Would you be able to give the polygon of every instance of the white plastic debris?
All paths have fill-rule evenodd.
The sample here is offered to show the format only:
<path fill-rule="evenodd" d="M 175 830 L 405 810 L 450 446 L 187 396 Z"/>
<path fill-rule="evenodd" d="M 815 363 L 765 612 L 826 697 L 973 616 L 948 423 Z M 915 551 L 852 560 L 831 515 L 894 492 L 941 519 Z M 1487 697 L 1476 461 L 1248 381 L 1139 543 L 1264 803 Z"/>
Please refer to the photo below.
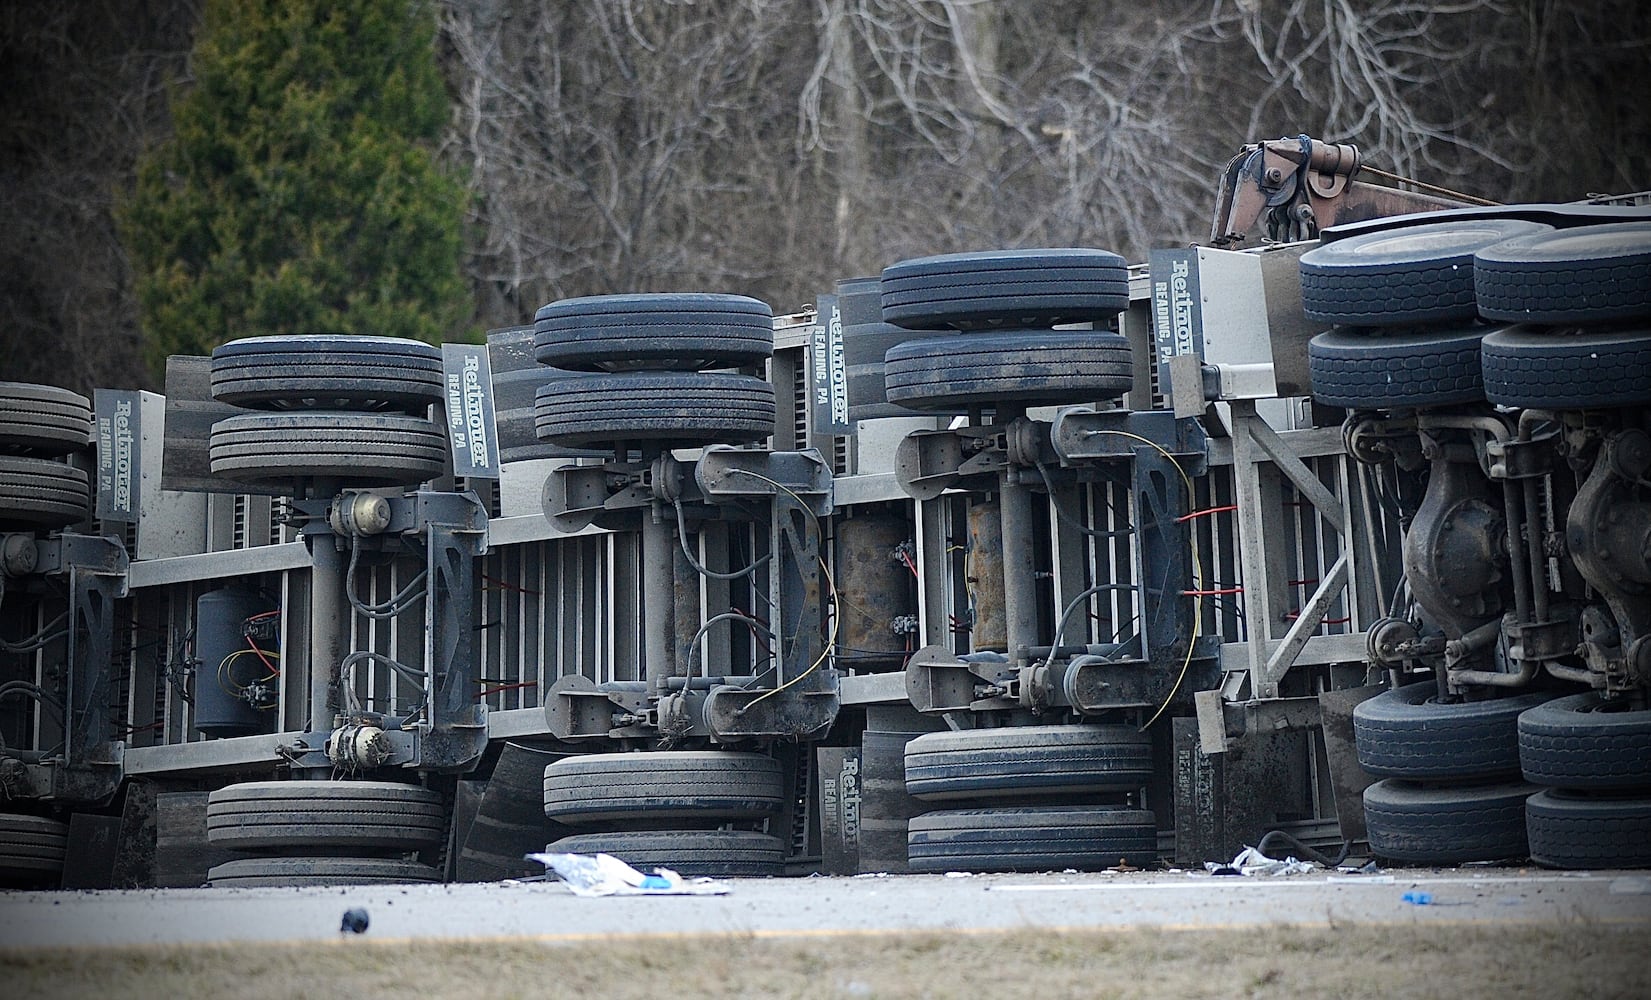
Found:
<path fill-rule="evenodd" d="M 607 854 L 584 855 L 549 853 L 534 853 L 524 857 L 540 862 L 556 872 L 575 895 L 590 897 L 625 895 L 725 895 L 731 891 L 728 885 L 708 878 L 686 879 L 670 869 L 658 868 L 651 874 L 644 874 L 622 861 Z"/>
<path fill-rule="evenodd" d="M 1292 855 L 1281 860 L 1270 858 L 1255 848 L 1246 846 L 1228 865 L 1212 862 L 1205 862 L 1205 869 L 1212 873 L 1220 871 L 1228 875 L 1232 869 L 1244 876 L 1285 876 L 1312 872 L 1318 867 L 1315 863 L 1296 859 Z"/>

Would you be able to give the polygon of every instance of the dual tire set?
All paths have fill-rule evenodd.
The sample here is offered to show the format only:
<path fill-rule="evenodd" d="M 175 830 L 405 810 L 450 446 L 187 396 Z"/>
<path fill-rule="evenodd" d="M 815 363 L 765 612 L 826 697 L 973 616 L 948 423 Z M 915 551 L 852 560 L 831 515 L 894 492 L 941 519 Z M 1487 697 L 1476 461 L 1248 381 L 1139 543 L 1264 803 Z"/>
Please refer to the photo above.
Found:
<path fill-rule="evenodd" d="M 446 837 L 446 810 L 440 793 L 419 786 L 389 782 L 292 780 L 248 782 L 227 786 L 209 794 L 206 819 L 208 841 L 216 847 L 246 852 L 249 856 L 215 865 L 207 871 L 208 884 L 213 887 L 240 887 L 430 883 L 442 880 L 437 868 L 409 856 L 414 852 L 436 848 Z"/>
<path fill-rule="evenodd" d="M 1444 865 L 1525 858 L 1529 853 L 1525 816 L 1525 801 L 1539 789 L 1521 777 L 1517 727 L 1520 715 L 1552 697 L 1547 693 L 1530 693 L 1475 702 L 1451 703 L 1439 700 L 1436 683 L 1430 680 L 1387 691 L 1357 705 L 1353 715 L 1355 744 L 1361 768 L 1380 779 L 1365 789 L 1363 799 L 1368 838 L 1373 854 L 1385 860 L 1409 864 Z"/>
<path fill-rule="evenodd" d="M 246 338 L 214 348 L 211 360 L 211 388 L 214 400 L 257 411 L 216 421 L 209 435 L 209 457 L 212 473 L 234 481 L 272 485 L 304 480 L 334 480 L 350 486 L 414 486 L 445 473 L 449 446 L 442 429 L 428 417 L 430 405 L 444 398 L 441 350 L 424 342 L 395 338 L 316 334 Z"/>
<path fill-rule="evenodd" d="M 717 751 L 649 751 L 645 752 L 584 754 L 564 758 L 546 766 L 543 782 L 545 816 L 557 824 L 578 830 L 545 846 L 548 853 L 609 854 L 642 871 L 664 866 L 685 876 L 782 876 L 788 845 L 779 838 L 752 828 L 781 817 L 786 805 L 784 776 L 779 761 L 761 754 Z"/>
<path fill-rule="evenodd" d="M 1352 236 L 1311 250 L 1301 260 L 1302 300 L 1308 318 L 1334 327 L 1309 342 L 1312 395 L 1322 403 L 1354 409 L 1392 410 L 1481 403 L 1540 409 L 1578 409 L 1635 406 L 1651 402 L 1651 223 L 1618 223 L 1557 230 L 1540 223 L 1508 219 L 1450 221 Z"/>
<path fill-rule="evenodd" d="M 884 357 L 884 382 L 887 401 L 912 410 L 959 413 L 979 408 L 1111 400 L 1133 387 L 1133 371 L 1127 338 L 1105 330 L 1055 330 L 1059 326 L 1110 321 L 1128 306 L 1128 273 L 1122 257 L 1104 250 L 1071 248 L 950 254 L 902 261 L 884 269 L 879 284 L 883 322 L 914 331 L 914 339 L 891 347 Z M 963 336 L 920 336 L 921 331 L 963 330 Z"/>
<path fill-rule="evenodd" d="M 1604 703 L 1592 692 L 1554 698 L 1550 693 L 1530 693 L 1484 701 L 1449 704 L 1438 701 L 1436 683 L 1428 681 L 1388 691 L 1354 708 L 1355 742 L 1361 767 L 1380 779 L 1363 793 L 1370 848 L 1378 857 L 1404 863 L 1441 865 L 1530 858 L 1543 866 L 1572 869 L 1651 867 L 1651 710 L 1630 711 Z"/>
<path fill-rule="evenodd" d="M 87 471 L 70 463 L 70 456 L 88 451 L 93 411 L 89 400 L 76 393 L 53 386 L 0 381 L 0 531 L 13 530 L 25 531 L 58 529 L 86 520 L 91 514 L 90 480 Z"/>
<path fill-rule="evenodd" d="M 72 456 L 88 451 L 93 413 L 86 397 L 59 387 L 0 381 L 0 533 L 60 529 L 86 520 L 91 514 L 90 482 L 85 469 L 69 463 Z M 68 825 L 53 819 L 23 814 L 0 813 L 0 886 L 56 886 L 61 876 L 67 843 Z"/>
<path fill-rule="evenodd" d="M 994 728 L 930 733 L 911 739 L 905 747 L 905 784 L 911 797 L 946 807 L 908 820 L 907 852 L 910 869 L 920 872 L 1098 870 L 1120 866 L 1144 868 L 1157 859 L 1157 828 L 1153 812 L 1120 803 L 1143 787 L 1151 777 L 1151 743 L 1146 734 L 1124 725 L 1066 725 Z"/>
<path fill-rule="evenodd" d="M 1531 859 L 1548 867 L 1579 869 L 1651 867 L 1651 710 L 1632 711 L 1603 701 L 1593 692 L 1557 698 L 1523 712 L 1518 721 L 1519 758 L 1524 779 L 1542 789 L 1527 800 L 1525 812 Z"/>
<path fill-rule="evenodd" d="M 540 363 L 569 373 L 541 385 L 535 396 L 535 429 L 539 439 L 559 446 L 608 448 L 623 456 L 631 447 L 686 447 L 718 443 L 745 444 L 763 441 L 774 433 L 777 410 L 774 389 L 766 379 L 738 372 L 714 370 L 761 366 L 773 355 L 772 308 L 757 300 L 738 295 L 687 293 L 597 296 L 560 300 L 539 308 L 535 320 L 535 357 Z"/>

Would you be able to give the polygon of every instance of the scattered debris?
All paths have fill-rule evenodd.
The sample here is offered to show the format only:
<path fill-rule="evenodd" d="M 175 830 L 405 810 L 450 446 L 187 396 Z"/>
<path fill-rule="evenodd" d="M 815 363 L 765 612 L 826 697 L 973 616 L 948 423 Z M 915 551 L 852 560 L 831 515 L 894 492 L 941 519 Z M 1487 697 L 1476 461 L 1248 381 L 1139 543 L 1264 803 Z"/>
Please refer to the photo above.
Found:
<path fill-rule="evenodd" d="M 365 932 L 369 925 L 369 916 L 366 910 L 362 908 L 350 908 L 343 913 L 339 933 L 345 933 L 360 934 Z"/>
<path fill-rule="evenodd" d="M 1281 860 L 1270 858 L 1255 848 L 1246 847 L 1230 863 L 1225 865 L 1215 862 L 1205 862 L 1205 866 L 1211 875 L 1231 875 L 1254 876 L 1259 875 L 1282 876 L 1306 873 L 1316 870 L 1319 866 L 1313 862 L 1299 860 L 1291 855 Z"/>
<path fill-rule="evenodd" d="M 708 878 L 686 879 L 671 869 L 658 868 L 651 874 L 644 874 L 619 859 L 600 853 L 594 855 L 535 853 L 524 857 L 539 862 L 554 870 L 576 895 L 588 897 L 619 895 L 724 895 L 731 891 L 726 884 Z"/>
<path fill-rule="evenodd" d="M 1433 902 L 1433 898 L 1431 894 L 1426 892 L 1421 892 L 1409 891 L 1402 894 L 1401 899 L 1404 903 L 1421 906 L 1431 905 Z"/>

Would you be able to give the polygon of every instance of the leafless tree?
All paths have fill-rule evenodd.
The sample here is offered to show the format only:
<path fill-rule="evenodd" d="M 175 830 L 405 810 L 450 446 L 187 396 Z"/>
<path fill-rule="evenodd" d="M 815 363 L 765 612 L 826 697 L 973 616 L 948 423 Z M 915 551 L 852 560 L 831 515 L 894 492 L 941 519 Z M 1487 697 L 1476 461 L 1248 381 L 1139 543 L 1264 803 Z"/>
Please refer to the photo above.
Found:
<path fill-rule="evenodd" d="M 551 299 L 603 292 L 700 289 L 751 293 L 786 311 L 806 303 L 839 278 L 867 275 L 904 256 L 1001 246 L 1100 245 L 1140 260 L 1151 248 L 1195 240 L 1208 230 L 1216 172 L 1241 143 L 1300 133 L 1360 144 L 1373 165 L 1502 201 L 1554 199 L 1651 187 L 1651 7 L 1636 0 L 1205 0 L 1197 4 L 1111 0 L 434 0 L 441 18 L 441 52 L 455 107 L 443 153 L 474 193 L 469 265 L 481 324 L 517 325 Z M 129 281 L 110 216 L 139 146 L 166 131 L 165 88 L 184 85 L 199 0 L 16 1 L 0 6 L 0 82 L 5 89 L 0 219 L 9 235 L 0 267 L 0 375 L 85 386 L 142 384 Z"/>
<path fill-rule="evenodd" d="M 144 144 L 165 131 L 167 86 L 181 77 L 199 11 L 194 1 L 134 5 L 116 0 L 85 0 L 69 4 L 45 0 L 14 0 L 0 6 L 0 149 L 0 231 L 7 233 L 0 245 L 0 379 L 58 384 L 85 392 L 96 386 L 153 388 L 143 363 L 128 268 L 113 219 L 113 202 L 127 186 L 135 157 Z"/>

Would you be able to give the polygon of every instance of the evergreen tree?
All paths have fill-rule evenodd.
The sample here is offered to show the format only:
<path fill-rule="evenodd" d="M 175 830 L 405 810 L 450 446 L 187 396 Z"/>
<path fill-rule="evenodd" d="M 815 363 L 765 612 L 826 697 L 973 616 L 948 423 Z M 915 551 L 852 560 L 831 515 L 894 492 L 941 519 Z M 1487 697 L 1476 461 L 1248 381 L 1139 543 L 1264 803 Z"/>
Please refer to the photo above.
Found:
<path fill-rule="evenodd" d="M 148 359 L 159 370 L 168 354 L 199 354 L 238 336 L 334 331 L 432 340 L 462 339 L 473 308 L 460 270 L 465 191 L 437 168 L 432 150 L 447 117 L 448 101 L 433 50 L 434 22 L 429 7 L 413 0 L 207 0 L 193 60 L 193 84 L 173 95 L 173 137 L 141 156 L 135 191 L 121 208 L 121 231 L 132 262 Z"/>

